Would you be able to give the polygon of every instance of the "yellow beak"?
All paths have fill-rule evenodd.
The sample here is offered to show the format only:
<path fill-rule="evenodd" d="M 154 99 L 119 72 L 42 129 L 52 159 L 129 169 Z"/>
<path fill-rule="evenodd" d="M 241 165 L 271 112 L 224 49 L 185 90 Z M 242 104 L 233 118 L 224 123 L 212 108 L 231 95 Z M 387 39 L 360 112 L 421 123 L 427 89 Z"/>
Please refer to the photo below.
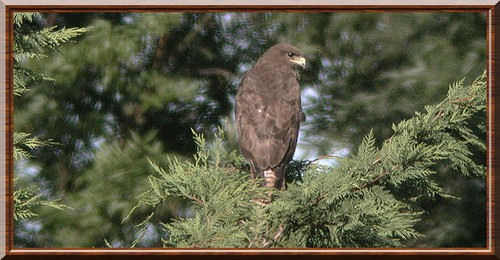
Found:
<path fill-rule="evenodd" d="M 306 63 L 306 59 L 303 57 L 297 57 L 295 58 L 290 60 L 291 62 L 296 64 L 300 66 L 305 69 Z"/>

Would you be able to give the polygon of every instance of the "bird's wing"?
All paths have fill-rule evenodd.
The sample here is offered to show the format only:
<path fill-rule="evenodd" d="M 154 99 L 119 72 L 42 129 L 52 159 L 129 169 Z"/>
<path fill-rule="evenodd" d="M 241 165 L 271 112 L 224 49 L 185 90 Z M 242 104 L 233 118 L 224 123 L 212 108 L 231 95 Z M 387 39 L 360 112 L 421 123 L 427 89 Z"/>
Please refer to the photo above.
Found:
<path fill-rule="evenodd" d="M 301 116 L 300 91 L 299 85 L 295 77 L 289 78 L 279 81 L 272 81 L 272 87 L 262 88 L 258 85 L 263 83 L 257 80 L 252 74 L 247 74 L 243 79 L 238 89 L 238 93 L 236 99 L 236 109 L 235 113 L 236 124 L 240 142 L 240 148 L 244 156 L 257 168 L 261 170 L 282 166 L 287 163 L 292 159 L 296 146 Z M 272 95 L 264 89 L 276 89 L 278 88 L 283 89 L 276 94 Z"/>

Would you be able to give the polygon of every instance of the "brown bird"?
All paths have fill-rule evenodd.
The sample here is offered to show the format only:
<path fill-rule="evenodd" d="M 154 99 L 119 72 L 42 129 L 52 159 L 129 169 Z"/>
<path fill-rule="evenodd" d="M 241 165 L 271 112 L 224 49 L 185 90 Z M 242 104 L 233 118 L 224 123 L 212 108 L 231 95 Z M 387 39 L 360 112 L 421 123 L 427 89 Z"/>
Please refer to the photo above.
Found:
<path fill-rule="evenodd" d="M 300 122 L 305 120 L 305 116 L 302 110 L 300 93 L 299 78 L 298 73 L 294 70 L 295 64 L 305 68 L 305 59 L 299 49 L 289 44 L 283 43 L 272 46 L 259 58 L 253 68 L 246 72 L 239 85 L 236 97 L 235 114 L 235 119 L 239 142 L 240 150 L 251 166 L 251 178 L 259 176 L 264 179 L 263 186 L 267 187 L 286 188 L 284 172 L 288 163 L 292 160 L 296 147 L 299 130 Z"/>

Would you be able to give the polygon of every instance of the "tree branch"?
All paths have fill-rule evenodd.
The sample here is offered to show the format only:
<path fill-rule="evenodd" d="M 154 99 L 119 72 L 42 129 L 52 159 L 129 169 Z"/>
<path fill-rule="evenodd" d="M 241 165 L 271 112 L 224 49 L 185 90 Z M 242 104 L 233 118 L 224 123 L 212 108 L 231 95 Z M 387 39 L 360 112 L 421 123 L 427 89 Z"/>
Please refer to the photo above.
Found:
<path fill-rule="evenodd" d="M 285 225 L 280 225 L 279 229 L 278 230 L 273 237 L 274 238 L 268 241 L 264 240 L 263 247 L 267 247 L 268 246 L 274 242 L 282 235 L 285 228 Z"/>

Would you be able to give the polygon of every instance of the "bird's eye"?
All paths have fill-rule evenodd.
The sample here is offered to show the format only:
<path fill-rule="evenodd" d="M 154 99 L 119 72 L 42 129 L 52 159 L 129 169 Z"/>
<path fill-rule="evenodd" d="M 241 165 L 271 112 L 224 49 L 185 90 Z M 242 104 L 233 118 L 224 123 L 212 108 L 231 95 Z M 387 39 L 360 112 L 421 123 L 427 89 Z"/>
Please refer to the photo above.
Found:
<path fill-rule="evenodd" d="M 294 56 L 295 54 L 291 52 L 289 52 L 286 54 L 290 57 Z"/>

